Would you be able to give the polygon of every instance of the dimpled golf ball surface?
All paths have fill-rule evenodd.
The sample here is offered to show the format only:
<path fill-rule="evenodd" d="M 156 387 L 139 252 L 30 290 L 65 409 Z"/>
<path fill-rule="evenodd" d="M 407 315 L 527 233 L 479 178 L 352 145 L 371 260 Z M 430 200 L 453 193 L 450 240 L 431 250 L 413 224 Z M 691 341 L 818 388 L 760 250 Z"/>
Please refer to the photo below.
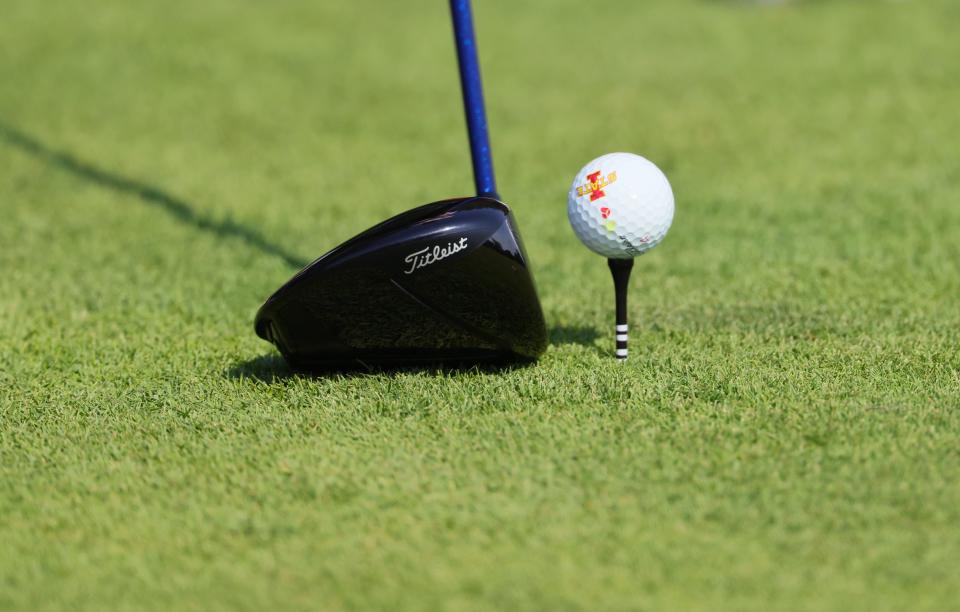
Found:
<path fill-rule="evenodd" d="M 671 225 L 674 214 L 674 199 L 671 187 L 666 177 L 655 164 L 640 156 L 628 153 L 611 153 L 593 160 L 583 167 L 574 180 L 568 195 L 568 217 L 576 235 L 592 251 L 609 258 L 632 258 L 649 250 L 661 242 Z"/>

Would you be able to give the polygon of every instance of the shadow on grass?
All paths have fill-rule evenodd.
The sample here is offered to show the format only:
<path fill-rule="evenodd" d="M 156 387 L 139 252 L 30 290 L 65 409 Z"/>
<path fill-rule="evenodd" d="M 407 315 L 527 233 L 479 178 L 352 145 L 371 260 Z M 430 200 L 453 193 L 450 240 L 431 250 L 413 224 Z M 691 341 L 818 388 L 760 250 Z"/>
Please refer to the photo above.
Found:
<path fill-rule="evenodd" d="M 270 242 L 257 231 L 230 220 L 216 220 L 197 212 L 191 204 L 154 186 L 101 169 L 66 152 L 50 148 L 31 136 L 0 121 L 0 139 L 7 144 L 58 168 L 101 187 L 137 197 L 144 203 L 161 210 L 181 222 L 221 238 L 238 239 L 266 254 L 278 257 L 292 267 L 301 268 L 309 262 L 298 257 L 277 244 Z"/>
<path fill-rule="evenodd" d="M 478 373 L 501 373 L 524 369 L 533 365 L 534 361 L 522 362 L 491 363 L 439 364 L 365 367 L 358 363 L 354 366 L 312 370 L 303 370 L 291 368 L 280 354 L 272 352 L 251 359 L 238 362 L 226 370 L 225 374 L 228 378 L 241 379 L 249 379 L 260 382 L 272 383 L 298 377 L 309 378 L 382 376 L 409 373 L 455 374 Z M 577 344 L 585 347 L 594 348 L 594 342 L 599 334 L 594 328 L 585 326 L 551 326 L 548 331 L 551 345 Z"/>
<path fill-rule="evenodd" d="M 296 378 L 356 378 L 390 376 L 405 374 L 426 374 L 441 375 L 483 373 L 502 373 L 525 369 L 535 362 L 486 363 L 478 364 L 435 364 L 391 366 L 375 366 L 365 367 L 361 364 L 334 368 L 305 370 L 291 368 L 278 353 L 268 353 L 252 359 L 237 362 L 225 371 L 225 376 L 232 379 L 251 380 L 263 383 L 274 383 Z"/>

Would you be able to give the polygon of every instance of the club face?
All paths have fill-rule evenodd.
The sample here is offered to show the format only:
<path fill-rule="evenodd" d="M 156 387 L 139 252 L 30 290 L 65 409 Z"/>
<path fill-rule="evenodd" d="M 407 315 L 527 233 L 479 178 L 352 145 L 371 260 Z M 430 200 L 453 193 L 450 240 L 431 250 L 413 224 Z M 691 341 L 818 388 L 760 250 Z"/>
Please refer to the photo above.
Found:
<path fill-rule="evenodd" d="M 507 205 L 482 196 L 434 202 L 402 213 L 347 241 L 307 266 L 269 298 L 256 315 L 255 328 L 258 335 L 274 344 L 293 367 L 305 369 L 378 365 L 455 364 L 533 360 L 546 348 L 546 331 L 543 316 L 520 238 Z"/>

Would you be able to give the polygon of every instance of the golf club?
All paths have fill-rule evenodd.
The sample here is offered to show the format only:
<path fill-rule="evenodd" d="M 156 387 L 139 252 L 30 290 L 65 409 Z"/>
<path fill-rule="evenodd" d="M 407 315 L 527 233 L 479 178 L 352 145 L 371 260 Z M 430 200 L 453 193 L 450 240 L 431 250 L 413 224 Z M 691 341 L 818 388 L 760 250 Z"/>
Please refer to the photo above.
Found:
<path fill-rule="evenodd" d="M 468 0 L 450 0 L 462 90 L 477 196 L 443 200 L 414 208 L 385 221 L 338 246 L 301 270 L 262 305 L 255 318 L 255 333 L 274 344 L 292 367 L 305 369 L 335 367 L 437 363 L 477 363 L 536 359 L 546 349 L 547 337 L 542 311 L 516 224 L 510 209 L 499 199 L 494 174 L 470 4 Z"/>

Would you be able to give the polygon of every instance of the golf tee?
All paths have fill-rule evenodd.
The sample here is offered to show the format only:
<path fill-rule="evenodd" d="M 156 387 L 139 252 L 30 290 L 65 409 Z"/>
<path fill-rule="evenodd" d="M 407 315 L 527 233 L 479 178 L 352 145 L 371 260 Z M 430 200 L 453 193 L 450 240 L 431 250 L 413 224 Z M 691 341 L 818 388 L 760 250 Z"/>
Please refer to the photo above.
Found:
<path fill-rule="evenodd" d="M 628 324 L 616 324 L 616 357 L 620 360 L 626 360 L 628 356 L 628 348 L 627 344 L 628 338 Z"/>
<path fill-rule="evenodd" d="M 627 299 L 629 278 L 634 263 L 633 259 L 619 259 L 609 258 L 608 263 L 614 282 L 616 305 L 616 319 L 615 323 L 616 339 L 616 349 L 615 354 L 618 361 L 625 361 L 628 356 L 628 332 Z"/>

